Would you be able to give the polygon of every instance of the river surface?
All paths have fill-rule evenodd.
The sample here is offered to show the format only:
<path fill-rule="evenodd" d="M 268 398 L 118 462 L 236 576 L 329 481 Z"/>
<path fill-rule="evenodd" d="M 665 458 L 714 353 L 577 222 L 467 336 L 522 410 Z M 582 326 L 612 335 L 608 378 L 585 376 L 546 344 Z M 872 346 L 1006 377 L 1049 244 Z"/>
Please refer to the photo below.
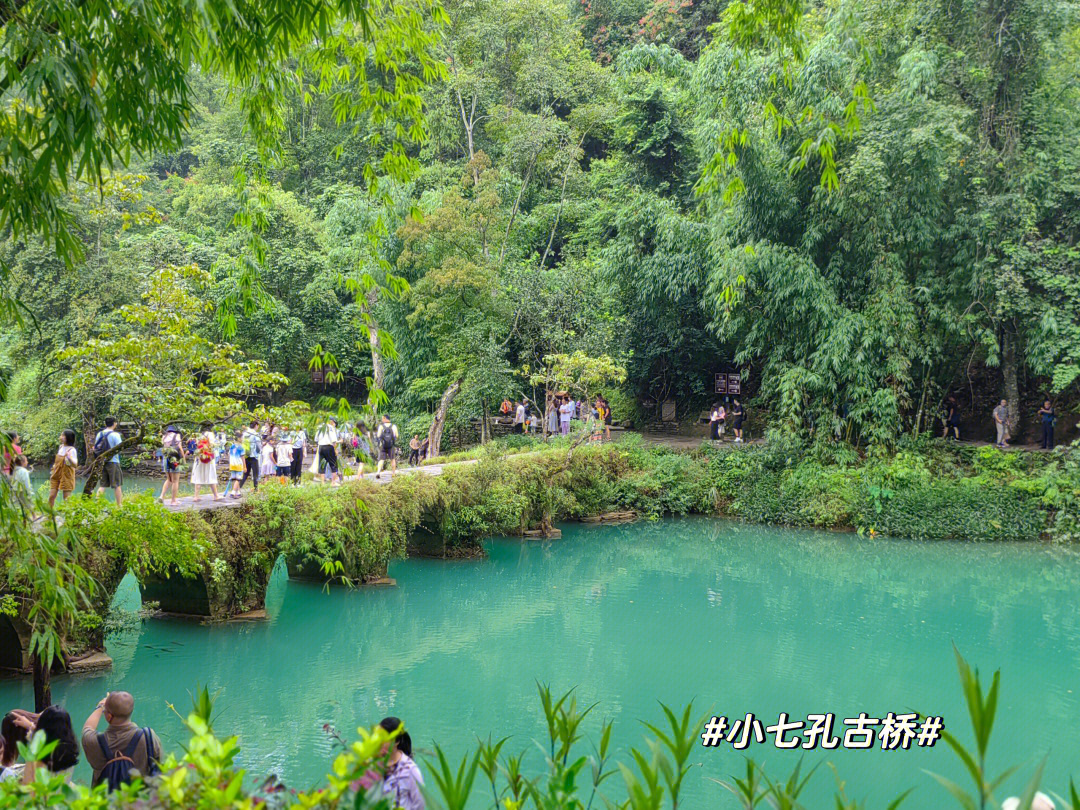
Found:
<path fill-rule="evenodd" d="M 145 475 L 130 473 L 126 469 L 123 473 L 122 492 L 130 494 L 140 493 L 147 490 L 152 490 L 159 494 L 164 483 L 164 477 L 155 478 Z M 47 497 L 49 493 L 49 468 L 45 465 L 38 465 L 31 474 L 31 482 L 36 492 L 43 497 Z M 190 495 L 192 487 L 185 478 L 181 480 L 181 496 Z M 75 493 L 82 493 L 86 480 L 86 476 L 77 476 Z M 110 489 L 105 489 L 102 494 L 110 500 L 114 500 L 114 492 Z M 63 499 L 58 495 L 58 501 Z"/>
<path fill-rule="evenodd" d="M 268 622 L 211 626 L 175 620 L 153 620 L 108 643 L 116 666 L 108 673 L 56 680 L 53 696 L 70 710 L 77 728 L 106 690 L 124 688 L 137 696 L 137 722 L 155 726 L 168 747 L 178 751 L 184 731 L 167 702 L 186 714 L 197 683 L 220 689 L 218 731 L 240 734 L 242 764 L 257 773 L 278 772 L 290 786 L 309 787 L 326 771 L 334 748 L 322 725 L 331 724 L 345 733 L 390 714 L 403 717 L 418 750 L 430 751 L 434 740 L 458 755 L 478 736 L 512 736 L 507 751 L 527 751 L 536 768 L 543 759 L 534 742 L 546 738 L 535 681 L 563 690 L 575 687 L 582 703 L 599 703 L 585 729 L 594 733 L 601 717 L 615 720 L 613 741 L 620 756 L 643 740 L 640 720 L 662 721 L 657 701 L 734 717 L 835 712 L 838 718 L 915 710 L 938 716 L 964 741 L 972 739 L 956 674 L 952 643 L 988 678 L 999 667 L 1003 683 L 990 760 L 995 769 L 1026 760 L 1025 774 L 1048 752 L 1047 786 L 1063 793 L 1070 773 L 1080 777 L 1080 729 L 1073 725 L 1080 707 L 1080 557 L 1071 550 L 1035 544 L 924 543 L 751 526 L 706 518 L 607 527 L 566 525 L 561 542 L 490 541 L 486 561 L 407 560 L 390 566 L 398 587 L 331 591 L 287 580 L 279 563 L 267 596 Z M 923 769 L 963 778 L 955 756 L 941 743 L 929 750 L 807 751 L 806 764 L 835 761 L 852 797 L 867 798 L 874 807 L 913 785 L 912 806 L 951 807 L 946 793 Z M 710 780 L 743 770 L 741 753 L 723 746 L 693 752 L 698 766 L 687 776 L 685 807 L 735 807 L 725 790 Z M 774 774 L 785 775 L 801 754 L 756 744 L 748 751 Z M 0 680 L 0 707 L 32 706 L 32 691 L 28 680 Z M 804 795 L 814 807 L 832 806 L 833 774 L 823 765 Z M 138 592 L 129 576 L 117 602 L 133 606 Z M 605 783 L 617 793 L 620 776 Z"/>

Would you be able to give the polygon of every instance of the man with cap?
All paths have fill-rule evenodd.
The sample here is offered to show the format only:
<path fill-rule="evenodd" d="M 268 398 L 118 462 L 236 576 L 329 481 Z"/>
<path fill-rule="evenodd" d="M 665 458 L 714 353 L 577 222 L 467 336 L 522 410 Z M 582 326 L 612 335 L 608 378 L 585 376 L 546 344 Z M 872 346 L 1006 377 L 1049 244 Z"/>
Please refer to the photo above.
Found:
<path fill-rule="evenodd" d="M 92 785 L 96 786 L 101 780 L 107 761 L 99 741 L 98 727 L 103 714 L 109 726 L 103 735 L 110 751 L 116 753 L 126 751 L 133 737 L 142 731 L 131 720 L 135 701 L 129 692 L 109 692 L 99 703 L 84 724 L 82 731 L 82 745 L 87 761 L 93 769 Z M 148 774 L 148 754 L 156 761 L 161 761 L 162 753 L 160 740 L 153 730 L 149 730 L 145 744 L 137 746 L 131 756 L 133 767 L 141 774 Z"/>

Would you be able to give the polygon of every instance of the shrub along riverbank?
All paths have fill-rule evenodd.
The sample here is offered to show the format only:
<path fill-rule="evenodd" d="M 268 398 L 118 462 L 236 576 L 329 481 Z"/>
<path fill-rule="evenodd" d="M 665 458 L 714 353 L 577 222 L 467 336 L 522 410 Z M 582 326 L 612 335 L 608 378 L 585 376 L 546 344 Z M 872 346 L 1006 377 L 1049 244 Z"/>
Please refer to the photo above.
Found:
<path fill-rule="evenodd" d="M 488 451 L 474 464 L 447 467 L 441 476 L 401 475 L 381 487 L 365 479 L 336 488 L 320 485 L 289 487 L 270 482 L 238 507 L 202 512 L 167 513 L 145 496 L 130 499 L 121 510 L 107 502 L 73 498 L 61 507 L 66 520 L 77 528 L 92 568 L 109 596 L 126 569 L 143 581 L 180 577 L 202 579 L 210 616 L 218 619 L 261 608 L 269 577 L 278 558 L 284 555 L 292 576 L 357 583 L 384 577 L 390 561 L 412 552 L 464 556 L 480 553 L 482 537 L 549 530 L 554 523 L 631 510 L 646 520 L 670 515 L 707 514 L 790 526 L 847 529 L 921 539 L 1024 540 L 1072 540 L 1076 535 L 1080 471 L 1077 451 L 1068 448 L 1052 454 L 1009 452 L 929 441 L 902 446 L 896 452 L 861 456 L 846 448 L 807 446 L 774 437 L 768 444 L 681 451 L 646 446 L 632 439 L 614 444 L 554 449 L 515 457 Z"/>

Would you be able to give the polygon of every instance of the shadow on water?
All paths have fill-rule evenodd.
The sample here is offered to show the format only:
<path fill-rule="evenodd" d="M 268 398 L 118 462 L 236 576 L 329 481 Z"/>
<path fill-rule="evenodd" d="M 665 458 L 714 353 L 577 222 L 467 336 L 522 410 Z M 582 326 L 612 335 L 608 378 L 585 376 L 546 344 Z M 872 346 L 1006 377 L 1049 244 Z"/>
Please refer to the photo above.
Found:
<path fill-rule="evenodd" d="M 175 749 L 184 735 L 167 701 L 184 713 L 196 682 L 223 689 L 219 730 L 240 733 L 244 765 L 255 771 L 278 771 L 291 785 L 306 787 L 325 773 L 333 749 L 320 727 L 327 722 L 346 732 L 389 714 L 402 715 L 421 750 L 438 740 L 458 754 L 479 735 L 513 735 L 511 750 L 527 749 L 544 734 L 535 688 L 536 678 L 560 690 L 575 686 L 584 702 L 599 701 L 597 716 L 615 718 L 615 742 L 622 753 L 642 739 L 639 718 L 657 719 L 657 700 L 678 705 L 694 697 L 700 709 L 742 718 L 748 711 L 771 723 L 782 710 L 795 717 L 826 711 L 842 717 L 913 709 L 944 716 L 947 725 L 966 739 L 967 729 L 950 645 L 954 640 L 974 665 L 1002 669 L 1003 689 L 991 764 L 1003 766 L 1049 750 L 1048 783 L 1060 789 L 1080 756 L 1080 732 L 1074 732 L 1080 657 L 1080 566 L 1075 552 L 1043 545 L 923 543 L 759 527 L 700 518 L 604 527 L 565 526 L 561 542 L 490 541 L 487 561 L 407 560 L 390 567 L 399 587 L 346 590 L 288 581 L 279 563 L 267 596 L 267 622 L 210 626 L 160 619 L 109 643 L 113 672 L 58 681 L 54 692 L 80 723 L 104 691 L 122 686 L 138 696 L 138 722 L 152 724 Z M 830 751 L 853 795 L 878 803 L 915 784 L 920 806 L 943 795 L 921 769 L 960 775 L 944 744 L 926 751 Z M 701 767 L 688 776 L 688 806 L 723 805 L 721 788 L 706 780 L 741 768 L 741 755 L 729 748 L 700 749 Z M 32 698 L 28 682 L 1 681 L 0 707 L 27 705 Z M 751 752 L 776 773 L 793 766 L 799 754 L 761 747 Z M 833 785 L 822 769 L 808 798 L 825 799 Z M 117 598 L 131 606 L 138 590 L 128 577 Z M 810 763 L 827 757 L 809 752 Z"/>

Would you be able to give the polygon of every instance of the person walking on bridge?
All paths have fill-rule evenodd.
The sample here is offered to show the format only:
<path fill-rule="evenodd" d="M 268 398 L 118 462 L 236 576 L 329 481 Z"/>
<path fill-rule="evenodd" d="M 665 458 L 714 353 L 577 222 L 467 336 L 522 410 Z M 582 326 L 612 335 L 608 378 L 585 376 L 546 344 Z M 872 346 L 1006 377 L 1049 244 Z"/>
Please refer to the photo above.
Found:
<path fill-rule="evenodd" d="M 203 423 L 203 432 L 197 441 L 191 476 L 191 482 L 194 488 L 192 502 L 200 501 L 199 492 L 201 486 L 209 486 L 214 501 L 223 500 L 223 496 L 218 491 L 217 466 L 216 468 L 217 455 L 214 444 L 215 435 L 209 423 Z"/>
<path fill-rule="evenodd" d="M 333 486 L 340 486 L 341 478 L 338 465 L 337 446 L 340 440 L 336 419 L 330 417 L 323 428 L 316 433 L 316 443 L 318 447 L 318 459 L 325 481 L 325 476 L 328 472 Z"/>
<path fill-rule="evenodd" d="M 301 480 L 305 458 L 305 453 L 307 440 L 307 436 L 306 432 L 302 427 L 292 432 L 291 436 L 292 442 L 292 458 L 290 470 L 290 481 L 294 484 L 299 484 Z"/>
<path fill-rule="evenodd" d="M 101 472 L 101 482 L 95 493 L 100 495 L 106 487 L 113 489 L 115 500 L 118 507 L 122 507 L 122 483 L 123 477 L 118 453 L 114 453 L 105 463 Z M 120 433 L 116 430 L 117 421 L 115 417 L 110 416 L 105 419 L 105 427 L 96 434 L 93 450 L 95 455 L 101 455 L 118 446 L 122 440 Z"/>
<path fill-rule="evenodd" d="M 397 451 L 398 429 L 388 414 L 384 414 L 376 435 L 376 442 L 378 450 L 378 462 L 374 478 L 380 478 L 386 462 L 390 461 L 392 474 L 397 472 Z"/>
<path fill-rule="evenodd" d="M 234 494 L 239 493 L 250 476 L 252 478 L 254 491 L 258 491 L 260 468 L 260 460 L 262 441 L 257 420 L 252 419 L 242 435 L 242 440 L 245 450 L 245 471 Z"/>
<path fill-rule="evenodd" d="M 75 472 L 78 465 L 78 454 L 75 446 L 76 440 L 75 432 L 70 429 L 64 429 L 61 433 L 59 440 L 59 445 L 50 474 L 50 482 L 49 507 L 53 508 L 58 492 L 62 492 L 64 501 L 69 497 L 75 488 L 76 480 Z"/>

